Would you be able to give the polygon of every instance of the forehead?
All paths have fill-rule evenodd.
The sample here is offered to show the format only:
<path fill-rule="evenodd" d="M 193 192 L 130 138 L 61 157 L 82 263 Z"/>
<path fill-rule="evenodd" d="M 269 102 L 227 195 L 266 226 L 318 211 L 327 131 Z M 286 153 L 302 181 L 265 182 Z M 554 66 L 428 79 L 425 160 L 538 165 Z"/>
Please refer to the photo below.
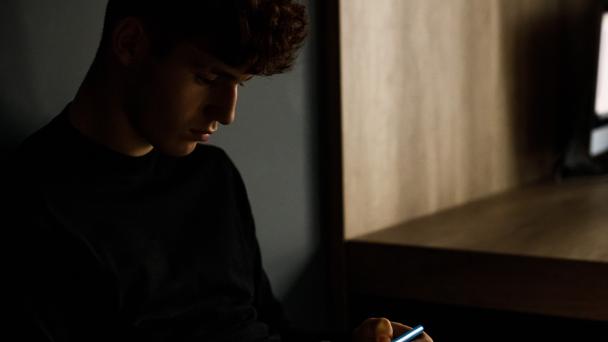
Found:
<path fill-rule="evenodd" d="M 247 72 L 247 66 L 235 67 L 228 65 L 208 51 L 203 47 L 193 44 L 185 44 L 184 47 L 187 59 L 192 66 L 196 68 L 210 69 L 234 76 L 234 78 L 242 79 L 246 79 L 251 76 Z"/>

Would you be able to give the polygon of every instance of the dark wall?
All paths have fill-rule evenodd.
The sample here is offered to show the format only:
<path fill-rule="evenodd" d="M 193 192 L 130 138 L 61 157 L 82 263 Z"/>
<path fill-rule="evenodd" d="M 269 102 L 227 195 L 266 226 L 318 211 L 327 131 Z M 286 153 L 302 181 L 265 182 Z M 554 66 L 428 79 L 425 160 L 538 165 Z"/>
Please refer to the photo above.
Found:
<path fill-rule="evenodd" d="M 30 0 L 3 0 L 0 5 L 0 42 L 1 46 L 0 63 L 0 112 L 0 144 L 4 150 L 13 147 L 28 134 L 46 122 L 54 114 L 59 112 L 68 100 L 73 97 L 93 58 L 101 29 L 102 14 L 106 3 L 102 0 L 82 2 L 74 0 L 53 2 Z"/>
<path fill-rule="evenodd" d="M 277 295 L 284 303 L 288 313 L 298 325 L 321 329 L 327 322 L 326 311 L 325 274 L 320 233 L 316 181 L 316 136 L 314 125 L 317 105 L 314 88 L 316 44 L 314 37 L 308 42 L 293 71 L 285 75 L 253 80 L 242 89 L 236 122 L 231 127 L 222 129 L 210 142 L 225 148 L 236 164 L 245 179 L 257 224 L 264 263 Z M 0 5 L 0 42 L 2 49 L 0 56 L 0 148 L 4 153 L 61 111 L 74 96 L 94 56 L 100 37 L 106 0 L 74 0 L 52 1 L 28 0 L 3 0 Z"/>

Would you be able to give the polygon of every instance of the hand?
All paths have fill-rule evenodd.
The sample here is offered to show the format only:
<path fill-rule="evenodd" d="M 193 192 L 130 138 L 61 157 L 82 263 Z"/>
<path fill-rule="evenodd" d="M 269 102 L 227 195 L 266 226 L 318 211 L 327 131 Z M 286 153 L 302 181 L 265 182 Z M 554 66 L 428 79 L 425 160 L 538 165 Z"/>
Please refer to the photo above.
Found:
<path fill-rule="evenodd" d="M 391 321 L 385 318 L 368 318 L 353 332 L 354 342 L 390 342 L 392 338 L 397 337 L 412 329 L 412 328 L 403 324 Z M 414 340 L 416 342 L 433 342 L 430 336 L 424 333 Z"/>

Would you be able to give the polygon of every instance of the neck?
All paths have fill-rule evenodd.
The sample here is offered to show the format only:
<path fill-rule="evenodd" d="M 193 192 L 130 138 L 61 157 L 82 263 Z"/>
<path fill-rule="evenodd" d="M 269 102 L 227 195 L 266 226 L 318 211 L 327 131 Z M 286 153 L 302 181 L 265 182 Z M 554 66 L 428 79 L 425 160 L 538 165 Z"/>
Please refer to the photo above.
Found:
<path fill-rule="evenodd" d="M 113 84 L 121 84 L 121 82 L 113 82 L 110 74 L 107 78 L 95 77 L 95 73 L 89 72 L 77 93 L 70 106 L 68 112 L 69 121 L 81 133 L 92 140 L 122 154 L 135 157 L 142 156 L 150 152 L 153 148 L 136 130 L 131 123 L 123 104 L 124 90 L 119 87 L 113 86 Z"/>

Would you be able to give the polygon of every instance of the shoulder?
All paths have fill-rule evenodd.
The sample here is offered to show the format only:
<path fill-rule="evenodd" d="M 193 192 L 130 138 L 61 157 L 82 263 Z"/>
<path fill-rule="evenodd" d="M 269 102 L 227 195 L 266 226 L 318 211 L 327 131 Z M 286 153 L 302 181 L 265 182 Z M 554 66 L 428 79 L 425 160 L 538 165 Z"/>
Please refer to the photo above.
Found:
<path fill-rule="evenodd" d="M 60 115 L 53 116 L 48 122 L 36 130 L 21 141 L 17 148 L 12 151 L 12 157 L 18 159 L 26 160 L 48 156 L 49 151 L 56 150 L 59 146 L 61 141 L 65 135 L 61 128 L 60 121 Z"/>
<path fill-rule="evenodd" d="M 54 122 L 55 118 L 53 120 L 37 130 L 28 136 L 6 155 L 7 160 L 6 164 L 8 168 L 7 172 L 23 176 L 29 173 L 34 173 L 37 171 L 48 170 L 54 163 L 51 162 L 53 154 L 52 151 L 58 150 L 58 137 L 60 136 L 56 131 Z"/>

